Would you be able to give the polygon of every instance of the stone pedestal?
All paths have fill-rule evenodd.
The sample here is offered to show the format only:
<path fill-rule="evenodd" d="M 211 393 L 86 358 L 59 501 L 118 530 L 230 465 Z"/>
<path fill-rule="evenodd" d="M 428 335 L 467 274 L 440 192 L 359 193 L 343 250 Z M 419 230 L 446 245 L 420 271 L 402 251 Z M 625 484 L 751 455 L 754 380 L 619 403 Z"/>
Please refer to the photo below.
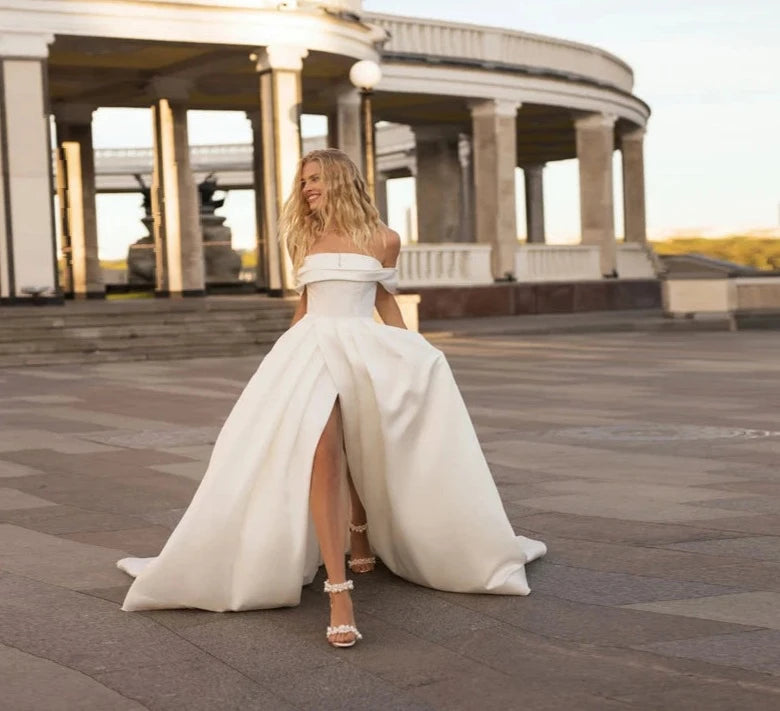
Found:
<path fill-rule="evenodd" d="M 581 244 L 600 246 L 601 271 L 604 276 L 616 276 L 616 257 L 612 160 L 614 148 L 614 125 L 617 118 L 613 115 L 594 114 L 575 121 L 577 154 L 579 166 L 581 229 Z"/>
<path fill-rule="evenodd" d="M 471 104 L 473 135 L 475 201 L 477 242 L 492 245 L 492 265 L 494 278 L 501 279 L 513 275 L 515 254 L 518 245 L 515 200 L 515 170 L 517 163 L 516 132 L 516 114 L 520 103 L 500 100 L 489 100 Z"/>
<path fill-rule="evenodd" d="M 206 284 L 226 284 L 238 282 L 241 268 L 241 256 L 231 248 L 232 234 L 230 228 L 224 225 L 225 217 L 212 214 L 205 214 L 200 217 L 202 227 Z"/>
<path fill-rule="evenodd" d="M 544 164 L 524 166 L 526 216 L 527 244 L 542 244 L 546 243 L 544 208 L 543 175 Z"/>
<path fill-rule="evenodd" d="M 157 260 L 156 269 L 156 290 L 160 295 L 181 296 L 196 296 L 205 294 L 202 239 L 198 215 L 198 200 L 194 178 L 190 164 L 186 101 L 189 89 L 188 83 L 182 80 L 162 77 L 153 81 L 149 88 L 158 98 L 152 108 L 154 135 L 154 166 L 152 190 L 152 211 Z"/>
<path fill-rule="evenodd" d="M 267 46 L 256 53 L 256 68 L 259 74 L 262 153 L 263 167 L 263 232 L 266 237 L 267 251 L 266 255 L 268 292 L 276 296 L 291 292 L 294 286 L 292 267 L 286 248 L 277 240 L 279 215 L 290 190 L 299 188 L 293 184 L 298 163 L 301 157 L 300 119 L 302 95 L 301 79 L 302 63 L 308 52 L 304 47 L 284 46 Z"/>
<path fill-rule="evenodd" d="M 46 58 L 53 36 L 41 34 L 0 33 L 0 42 L 5 56 L 0 56 L 0 302 L 15 302 L 38 298 L 60 298 L 54 232 L 53 187 L 49 132 Z"/>
<path fill-rule="evenodd" d="M 624 223 L 625 241 L 643 244 L 647 243 L 643 146 L 645 128 L 638 128 L 620 135 L 620 143 L 622 160 Z"/>
<path fill-rule="evenodd" d="M 99 260 L 95 194 L 95 174 L 91 124 L 93 106 L 71 105 L 58 105 L 55 109 L 57 144 L 57 192 L 59 201 L 62 247 L 65 263 L 62 288 L 64 292 L 78 299 L 87 298 L 104 298 L 105 292 Z"/>

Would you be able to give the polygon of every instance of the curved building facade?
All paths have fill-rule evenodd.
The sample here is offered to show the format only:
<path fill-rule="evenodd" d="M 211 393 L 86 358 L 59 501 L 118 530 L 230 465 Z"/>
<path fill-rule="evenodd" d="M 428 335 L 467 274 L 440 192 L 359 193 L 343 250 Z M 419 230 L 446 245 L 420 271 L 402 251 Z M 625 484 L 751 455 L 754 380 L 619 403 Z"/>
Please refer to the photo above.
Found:
<path fill-rule="evenodd" d="M 633 72 L 623 61 L 595 47 L 498 28 L 363 13 L 361 0 L 277 2 L 247 0 L 0 0 L 0 299 L 6 303 L 35 298 L 59 299 L 63 292 L 82 297 L 102 295 L 95 217 L 95 161 L 91 135 L 91 115 L 98 107 L 151 107 L 154 135 L 151 197 L 159 294 L 202 295 L 205 286 L 196 188 L 188 141 L 186 115 L 188 109 L 247 111 L 255 130 L 252 169 L 258 216 L 258 287 L 279 294 L 290 288 L 290 274 L 275 239 L 277 218 L 301 151 L 300 113 L 328 115 L 329 141 L 360 161 L 363 153 L 359 93 L 348 81 L 353 63 L 366 58 L 381 63 L 382 77 L 372 97 L 375 120 L 409 126 L 413 133 L 420 241 L 433 244 L 477 243 L 489 257 L 489 276 L 498 279 L 518 276 L 515 168 L 524 169 L 528 243 L 544 244 L 543 169 L 549 161 L 579 159 L 582 242 L 596 257 L 599 275 L 616 276 L 612 160 L 614 150 L 622 151 L 625 241 L 645 244 L 643 137 L 650 108 L 633 94 Z M 377 185 L 409 167 L 386 149 Z M 59 220 L 66 266 L 65 283 L 58 283 L 55 227 Z M 58 160 L 52 170 L 50 116 L 54 116 Z M 59 195 L 60 210 L 54 214 L 54 192 Z"/>

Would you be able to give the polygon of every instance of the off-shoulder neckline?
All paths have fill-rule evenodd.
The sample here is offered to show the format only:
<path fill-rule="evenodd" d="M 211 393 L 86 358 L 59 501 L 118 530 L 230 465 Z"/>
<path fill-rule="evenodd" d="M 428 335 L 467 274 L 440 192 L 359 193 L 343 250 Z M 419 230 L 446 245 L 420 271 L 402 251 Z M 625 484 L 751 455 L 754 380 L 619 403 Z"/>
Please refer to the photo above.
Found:
<path fill-rule="evenodd" d="M 372 260 L 376 263 L 382 268 L 386 268 L 379 259 L 371 255 L 355 252 L 319 252 L 315 253 L 311 253 L 306 255 L 305 259 L 318 256 L 327 255 L 336 255 L 340 257 L 346 255 L 351 256 L 364 257 Z"/>

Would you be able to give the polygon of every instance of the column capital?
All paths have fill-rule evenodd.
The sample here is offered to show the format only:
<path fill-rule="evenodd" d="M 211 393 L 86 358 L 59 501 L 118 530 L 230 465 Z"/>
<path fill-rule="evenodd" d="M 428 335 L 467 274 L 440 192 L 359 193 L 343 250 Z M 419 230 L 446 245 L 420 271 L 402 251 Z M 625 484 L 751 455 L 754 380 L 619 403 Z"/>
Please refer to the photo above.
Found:
<path fill-rule="evenodd" d="M 514 118 L 522 105 L 520 102 L 502 99 L 489 99 L 485 100 L 473 101 L 468 104 L 472 117 L 496 116 Z"/>
<path fill-rule="evenodd" d="M 527 164 L 523 164 L 519 166 L 524 172 L 529 174 L 542 173 L 546 165 L 546 162 L 539 162 L 541 163 Z"/>
<path fill-rule="evenodd" d="M 594 113 L 575 119 L 574 123 L 576 129 L 610 128 L 613 128 L 618 117 L 614 114 L 608 114 Z"/>
<path fill-rule="evenodd" d="M 49 45 L 54 42 L 54 35 L 47 33 L 12 32 L 2 31 L 0 35 L 0 58 L 46 59 L 49 54 Z"/>
<path fill-rule="evenodd" d="M 63 124 L 74 125 L 91 125 L 93 113 L 96 107 L 92 104 L 76 103 L 64 103 L 58 102 L 53 105 L 52 109 L 56 122 Z"/>
<path fill-rule="evenodd" d="M 250 55 L 250 59 L 256 63 L 256 71 L 261 72 L 272 70 L 301 71 L 303 66 L 303 59 L 307 57 L 309 53 L 308 49 L 302 46 L 288 45 L 272 45 L 259 49 Z"/>
<path fill-rule="evenodd" d="M 183 102 L 187 100 L 193 85 L 193 81 L 182 77 L 164 76 L 154 76 L 147 85 L 147 89 L 154 99 L 167 99 L 174 102 Z"/>
<path fill-rule="evenodd" d="M 620 139 L 621 143 L 632 142 L 642 142 L 646 133 L 646 128 L 643 126 L 638 126 L 631 129 L 620 134 Z"/>

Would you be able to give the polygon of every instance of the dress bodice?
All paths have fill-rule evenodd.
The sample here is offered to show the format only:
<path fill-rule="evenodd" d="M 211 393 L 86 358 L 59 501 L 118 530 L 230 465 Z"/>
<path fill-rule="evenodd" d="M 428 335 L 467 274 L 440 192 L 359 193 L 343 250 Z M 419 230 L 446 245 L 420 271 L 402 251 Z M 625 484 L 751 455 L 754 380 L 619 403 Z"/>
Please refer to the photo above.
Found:
<path fill-rule="evenodd" d="M 377 285 L 380 284 L 390 292 L 395 292 L 397 284 L 397 269 L 383 267 L 377 258 L 369 255 L 354 253 L 329 252 L 307 255 L 302 266 L 298 271 L 296 289 L 300 293 L 307 288 L 307 314 L 314 316 L 341 317 L 360 317 L 371 318 L 373 314 Z"/>

